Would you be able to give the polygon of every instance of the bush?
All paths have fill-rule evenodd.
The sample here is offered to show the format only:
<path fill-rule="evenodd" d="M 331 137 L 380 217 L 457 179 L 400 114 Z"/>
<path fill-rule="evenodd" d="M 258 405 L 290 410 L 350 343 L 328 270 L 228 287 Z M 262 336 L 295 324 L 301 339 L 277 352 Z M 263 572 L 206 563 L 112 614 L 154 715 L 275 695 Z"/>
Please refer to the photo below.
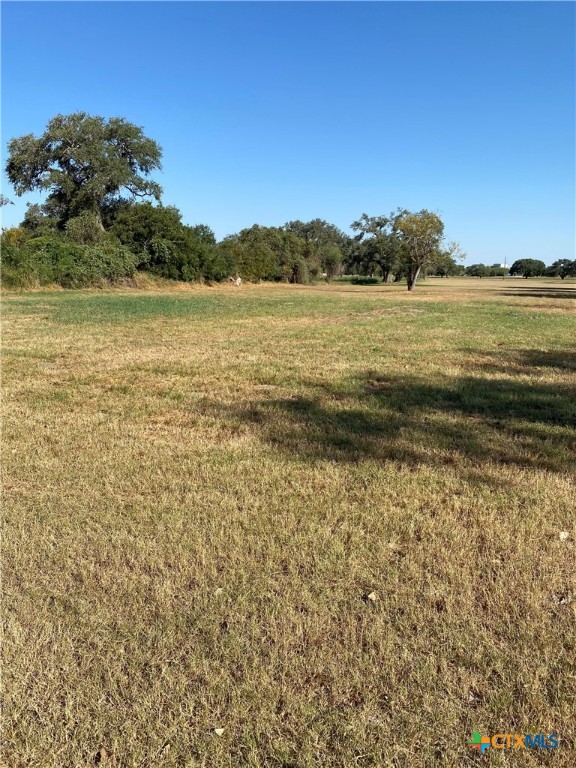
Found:
<path fill-rule="evenodd" d="M 54 278 L 54 269 L 53 260 L 50 254 L 51 250 L 56 250 L 61 240 L 49 235 L 30 239 L 16 245 L 12 243 L 5 235 L 2 239 L 2 279 L 4 287 L 33 287 L 37 285 L 45 285 L 56 282 Z"/>
<path fill-rule="evenodd" d="M 231 255 L 224 250 L 218 247 L 214 247 L 204 252 L 201 267 L 204 278 L 209 282 L 214 281 L 218 282 L 224 280 L 237 271 L 235 262 Z"/>
<path fill-rule="evenodd" d="M 214 245 L 202 240 L 189 228 L 183 229 L 183 235 L 181 240 L 176 242 L 161 238 L 154 238 L 147 248 L 150 255 L 148 266 L 149 271 L 164 278 L 187 281 L 192 281 L 205 279 L 218 281 L 228 276 L 230 259 Z"/>
<path fill-rule="evenodd" d="M 356 276 L 352 278 L 351 283 L 355 285 L 376 285 L 381 282 L 377 277 L 373 277 Z"/>
<path fill-rule="evenodd" d="M 38 285 L 58 284 L 66 288 L 76 288 L 97 285 L 105 281 L 112 281 L 134 275 L 136 257 L 126 248 L 113 241 L 103 242 L 96 245 L 84 246 L 70 242 L 61 236 L 50 235 L 30 239 L 18 247 L 3 244 L 3 265 L 2 272 L 3 282 L 6 287 L 31 287 Z"/>
<path fill-rule="evenodd" d="M 67 236 L 73 243 L 84 245 L 88 245 L 98 243 L 105 235 L 102 224 L 97 215 L 89 211 L 83 211 L 79 216 L 69 219 L 65 226 Z"/>
<path fill-rule="evenodd" d="M 133 276 L 136 270 L 136 257 L 129 249 L 117 243 L 111 242 L 102 242 L 98 244 L 83 248 L 81 262 L 89 265 L 85 272 L 91 274 L 89 284 L 98 282 L 102 279 L 113 282 L 113 281 Z"/>
<path fill-rule="evenodd" d="M 3 259 L 1 271 L 1 277 L 2 287 L 6 289 L 30 289 L 35 287 L 39 284 L 33 275 L 25 272 L 9 264 L 6 264 Z"/>
<path fill-rule="evenodd" d="M 148 203 L 126 205 L 118 208 L 110 231 L 137 256 L 137 268 L 147 270 L 154 274 L 167 279 L 188 281 L 203 280 L 222 280 L 230 274 L 230 260 L 222 250 L 217 247 L 215 235 L 207 225 L 185 226 L 181 221 L 181 213 L 175 207 L 154 206 Z"/>

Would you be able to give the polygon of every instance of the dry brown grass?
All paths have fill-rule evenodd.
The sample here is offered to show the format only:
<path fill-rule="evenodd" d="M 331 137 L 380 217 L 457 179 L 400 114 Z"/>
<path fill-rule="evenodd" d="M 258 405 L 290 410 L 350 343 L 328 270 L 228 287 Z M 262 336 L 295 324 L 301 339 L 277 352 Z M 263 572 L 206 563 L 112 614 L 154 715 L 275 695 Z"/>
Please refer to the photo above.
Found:
<path fill-rule="evenodd" d="M 419 286 L 413 297 L 399 287 L 335 285 L 314 287 L 252 286 L 178 291 L 6 294 L 4 298 L 4 762 L 10 768 L 85 768 L 98 764 L 116 768 L 372 766 L 574 766 L 576 679 L 575 313 L 576 285 L 555 281 L 435 280 Z M 559 750 L 490 750 L 481 760 L 466 746 L 473 733 L 559 733 Z"/>

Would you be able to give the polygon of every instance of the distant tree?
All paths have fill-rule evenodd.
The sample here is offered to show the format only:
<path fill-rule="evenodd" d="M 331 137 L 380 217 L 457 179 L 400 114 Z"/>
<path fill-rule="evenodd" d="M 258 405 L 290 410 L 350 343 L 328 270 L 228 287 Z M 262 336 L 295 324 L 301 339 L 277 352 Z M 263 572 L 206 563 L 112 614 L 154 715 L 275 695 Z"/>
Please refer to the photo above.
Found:
<path fill-rule="evenodd" d="M 554 262 L 551 266 L 546 269 L 546 274 L 550 276 L 558 276 L 562 279 L 569 277 L 576 277 L 576 260 L 571 261 L 567 259 L 561 259 Z"/>
<path fill-rule="evenodd" d="M 161 167 L 161 150 L 158 144 L 144 135 L 142 129 L 121 118 L 106 119 L 80 112 L 65 116 L 60 114 L 50 120 L 44 133 L 39 137 L 29 134 L 12 139 L 8 145 L 7 175 L 18 196 L 36 190 L 45 190 L 49 192 L 43 211 L 58 221 L 61 228 L 71 219 L 89 211 L 101 224 L 103 208 L 119 197 L 121 190 L 125 191 L 134 198 L 152 197 L 159 200 L 161 192 L 159 185 L 145 178 L 153 171 Z"/>
<path fill-rule="evenodd" d="M 400 259 L 405 272 L 409 291 L 413 290 L 421 270 L 428 264 L 433 262 L 440 252 L 444 228 L 443 222 L 437 215 L 426 210 L 415 213 L 407 211 L 401 211 L 394 217 L 394 231 L 398 233 L 403 245 Z"/>
<path fill-rule="evenodd" d="M 276 261 L 275 254 L 270 245 L 255 231 L 257 224 L 253 227 L 226 237 L 220 242 L 220 249 L 234 265 L 234 271 L 244 279 L 256 282 L 262 279 L 269 279 L 271 274 L 275 272 Z"/>
<path fill-rule="evenodd" d="M 224 253 L 217 248 L 214 234 L 210 228 L 205 225 L 190 227 L 182 224 L 180 211 L 172 206 L 153 206 L 149 201 L 120 207 L 109 233 L 114 235 L 138 257 L 137 265 L 139 269 L 147 269 L 166 278 L 189 281 L 198 279 L 221 280 L 228 276 L 232 267 L 231 263 Z"/>
<path fill-rule="evenodd" d="M 309 243 L 313 243 L 320 249 L 335 245 L 343 252 L 351 239 L 336 226 L 327 222 L 322 219 L 317 218 L 308 222 L 304 222 L 297 220 L 288 222 L 282 227 L 287 231 L 292 233 Z"/>
<path fill-rule="evenodd" d="M 461 270 L 461 265 L 457 264 L 454 258 L 442 252 L 435 260 L 435 263 L 431 264 L 427 269 L 427 273 L 433 275 L 440 277 L 447 277 L 463 273 L 463 267 Z"/>
<path fill-rule="evenodd" d="M 381 272 L 383 282 L 388 282 L 392 274 L 398 269 L 402 256 L 403 244 L 401 239 L 394 230 L 394 214 L 387 216 L 376 216 L 370 217 L 364 212 L 361 217 L 351 224 L 351 230 L 358 232 L 356 239 L 363 247 L 357 252 L 365 264 L 373 264 L 378 266 Z"/>
<path fill-rule="evenodd" d="M 321 219 L 317 218 L 307 222 L 297 220 L 288 222 L 284 225 L 283 229 L 306 242 L 306 260 L 310 274 L 315 278 L 321 272 L 326 274 L 329 279 L 339 274 L 342 262 L 350 252 L 352 240 L 337 227 Z"/>
<path fill-rule="evenodd" d="M 471 277 L 480 277 L 478 278 L 487 277 L 490 275 L 490 268 L 483 264 L 476 264 L 466 267 L 465 274 Z"/>
<path fill-rule="evenodd" d="M 219 244 L 234 261 L 239 275 L 247 280 L 274 280 L 290 282 L 308 282 L 309 270 L 307 259 L 308 249 L 306 241 L 292 232 L 278 227 L 266 227 L 254 225 L 226 238 Z"/>
<path fill-rule="evenodd" d="M 489 266 L 489 276 L 503 277 L 508 274 L 508 267 L 503 267 L 499 263 Z"/>
<path fill-rule="evenodd" d="M 366 244 L 355 238 L 352 241 L 352 245 L 343 261 L 342 271 L 346 274 L 352 274 L 373 277 L 377 266 L 373 261 L 370 254 L 367 251 Z"/>
<path fill-rule="evenodd" d="M 510 268 L 510 275 L 520 275 L 526 278 L 532 277 L 541 276 L 545 273 L 546 267 L 545 263 L 543 261 L 534 259 L 521 259 L 514 262 Z"/>
<path fill-rule="evenodd" d="M 426 270 L 429 274 L 433 274 L 442 277 L 460 275 L 464 274 L 464 266 L 459 262 L 463 261 L 466 255 L 461 249 L 458 243 L 450 242 L 446 248 L 439 248 L 436 253 L 432 255 L 427 265 Z"/>
<path fill-rule="evenodd" d="M 328 281 L 340 274 L 342 263 L 342 254 L 337 245 L 331 245 L 326 250 L 322 264 Z"/>

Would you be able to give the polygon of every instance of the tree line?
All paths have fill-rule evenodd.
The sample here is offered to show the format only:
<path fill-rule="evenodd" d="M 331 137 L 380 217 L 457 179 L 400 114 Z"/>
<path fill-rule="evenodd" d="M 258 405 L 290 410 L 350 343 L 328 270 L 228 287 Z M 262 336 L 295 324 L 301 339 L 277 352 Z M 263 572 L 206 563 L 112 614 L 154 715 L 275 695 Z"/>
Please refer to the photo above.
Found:
<path fill-rule="evenodd" d="M 555 261 L 551 266 L 547 267 L 543 261 L 536 259 L 519 259 L 514 262 L 510 268 L 504 267 L 499 264 L 488 266 L 481 264 L 474 264 L 465 268 L 464 274 L 471 277 L 493 277 L 498 276 L 502 277 L 507 275 L 524 277 L 524 278 L 545 276 L 554 277 L 559 277 L 564 280 L 567 277 L 576 277 L 576 260 L 560 259 Z"/>
<path fill-rule="evenodd" d="M 419 278 L 433 273 L 442 276 L 462 273 L 462 253 L 456 243 L 445 243 L 443 222 L 436 213 L 426 210 L 412 212 L 401 208 L 383 217 L 364 214 L 351 224 L 353 237 L 320 218 L 308 222 L 290 221 L 279 227 L 254 225 L 219 241 L 206 224 L 186 225 L 178 208 L 161 204 L 162 188 L 149 176 L 161 168 L 162 149 L 155 141 L 145 136 L 142 129 L 121 118 L 106 119 L 81 112 L 53 117 L 40 137 L 28 134 L 9 141 L 6 173 L 18 196 L 39 190 L 47 194 L 44 204 L 29 204 L 21 225 L 2 231 L 3 282 L 6 287 L 56 283 L 68 288 L 129 279 L 142 270 L 173 280 L 218 282 L 235 275 L 251 281 L 268 280 L 302 283 L 317 279 L 329 280 L 340 274 L 354 274 L 387 281 L 404 280 L 411 291 Z M 1 204 L 9 202 L 3 195 Z"/>

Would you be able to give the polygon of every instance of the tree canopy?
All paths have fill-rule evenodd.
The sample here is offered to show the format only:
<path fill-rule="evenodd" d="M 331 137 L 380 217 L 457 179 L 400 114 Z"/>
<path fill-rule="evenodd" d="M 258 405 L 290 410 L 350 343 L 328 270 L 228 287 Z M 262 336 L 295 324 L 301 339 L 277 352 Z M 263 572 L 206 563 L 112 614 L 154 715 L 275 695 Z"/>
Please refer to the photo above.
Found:
<path fill-rule="evenodd" d="M 442 276 L 462 274 L 465 268 L 458 263 L 465 255 L 456 242 L 444 244 L 443 235 L 444 225 L 438 215 L 425 210 L 413 213 L 404 209 L 398 209 L 389 215 L 369 216 L 365 213 L 351 224 L 351 228 L 358 233 L 354 239 L 354 247 L 346 260 L 346 267 L 349 271 L 356 268 L 358 274 L 373 276 L 379 273 L 385 283 L 393 276 L 395 282 L 406 278 L 409 292 L 413 290 L 419 276 L 425 277 L 427 273 Z"/>
<path fill-rule="evenodd" d="M 526 278 L 544 275 L 546 269 L 546 265 L 543 261 L 535 259 L 521 259 L 515 261 L 510 268 L 510 275 L 520 275 Z"/>
<path fill-rule="evenodd" d="M 422 209 L 420 212 L 414 213 L 407 211 L 400 212 L 395 219 L 394 225 L 404 246 L 403 258 L 409 292 L 413 290 L 421 270 L 428 263 L 432 263 L 435 256 L 439 256 L 443 235 L 444 225 L 438 215 Z"/>
<path fill-rule="evenodd" d="M 471 277 L 477 277 L 481 278 L 490 276 L 490 268 L 483 264 L 474 264 L 466 267 L 465 274 Z"/>
<path fill-rule="evenodd" d="M 560 259 L 554 262 L 550 267 L 546 269 L 546 274 L 550 276 L 558 276 L 563 280 L 567 277 L 576 277 L 576 260 Z"/>
<path fill-rule="evenodd" d="M 264 227 L 256 224 L 251 227 L 243 229 L 237 234 L 225 238 L 221 245 L 228 256 L 235 262 L 238 273 L 247 280 L 275 280 L 300 283 L 308 281 L 309 267 L 306 257 L 307 253 L 307 242 L 293 232 L 280 227 Z"/>
<path fill-rule="evenodd" d="M 127 204 L 120 208 L 109 231 L 124 245 L 128 247 L 137 257 L 137 267 L 171 279 L 180 280 L 221 280 L 229 274 L 233 267 L 224 257 L 224 253 L 217 249 L 214 233 L 207 225 L 186 226 L 182 223 L 180 211 L 173 206 L 153 206 L 150 202 Z"/>
<path fill-rule="evenodd" d="M 358 259 L 366 265 L 375 264 L 379 267 L 382 275 L 383 282 L 388 282 L 391 275 L 398 271 L 405 256 L 402 246 L 402 242 L 395 228 L 395 214 L 393 213 L 388 216 L 369 216 L 364 212 L 361 218 L 351 223 L 351 230 L 358 232 L 355 241 L 362 244 L 357 253 Z"/>
<path fill-rule="evenodd" d="M 299 220 L 287 222 L 282 229 L 298 237 L 306 243 L 305 255 L 309 270 L 314 277 L 322 273 L 329 279 L 339 274 L 343 260 L 350 252 L 352 239 L 334 225 L 329 223 L 322 219 L 317 218 L 306 223 Z"/>
<path fill-rule="evenodd" d="M 48 196 L 43 208 L 44 212 L 57 220 L 61 228 L 72 218 L 90 211 L 100 223 L 103 207 L 119 197 L 123 190 L 133 198 L 151 197 L 159 201 L 162 190 L 157 183 L 146 178 L 154 171 L 161 168 L 162 150 L 155 141 L 145 136 L 142 129 L 121 118 L 106 119 L 80 112 L 65 116 L 60 114 L 50 120 L 44 133 L 39 137 L 29 134 L 12 139 L 8 145 L 7 175 L 18 195 L 37 190 L 48 190 Z"/>

